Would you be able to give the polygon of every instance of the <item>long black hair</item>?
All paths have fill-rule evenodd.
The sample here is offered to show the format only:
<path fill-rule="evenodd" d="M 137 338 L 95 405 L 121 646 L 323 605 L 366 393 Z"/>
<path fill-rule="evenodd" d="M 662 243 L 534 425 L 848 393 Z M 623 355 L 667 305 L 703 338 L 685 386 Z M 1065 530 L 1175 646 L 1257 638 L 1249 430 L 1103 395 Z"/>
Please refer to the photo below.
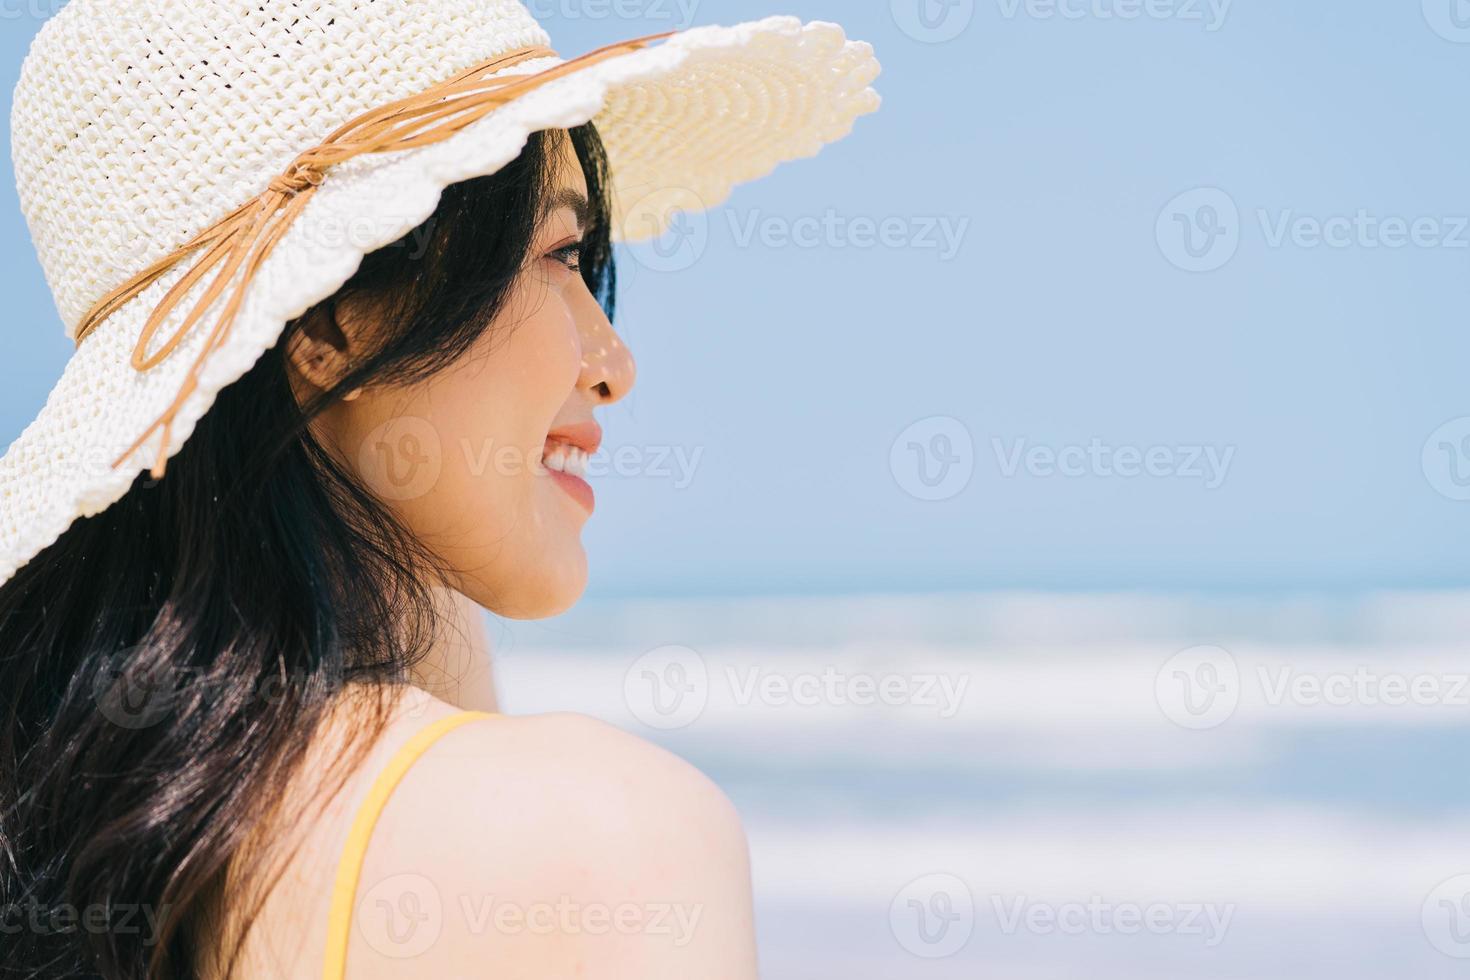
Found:
<path fill-rule="evenodd" d="M 224 390 L 160 482 L 142 476 L 124 498 L 97 516 L 80 520 L 0 590 L 0 977 L 174 978 L 192 976 L 201 919 L 212 917 L 228 871 L 233 896 L 239 856 L 274 809 L 335 697 L 345 690 L 398 691 L 440 627 L 425 550 L 373 495 L 311 437 L 309 421 L 344 394 L 367 383 L 421 380 L 463 355 L 489 328 L 526 261 L 552 182 L 559 141 L 571 138 L 589 185 L 592 213 L 582 252 L 582 275 L 611 318 L 615 288 L 605 152 L 592 126 L 533 135 L 518 159 L 495 174 L 448 187 L 431 219 L 398 242 L 369 255 L 337 296 L 299 318 L 241 380 Z M 285 352 L 293 334 L 347 294 L 372 299 L 391 334 L 331 390 L 303 405 L 293 393 Z M 323 789 L 339 788 L 376 733 L 369 724 Z M 376 725 L 385 719 L 389 698 L 380 698 Z"/>

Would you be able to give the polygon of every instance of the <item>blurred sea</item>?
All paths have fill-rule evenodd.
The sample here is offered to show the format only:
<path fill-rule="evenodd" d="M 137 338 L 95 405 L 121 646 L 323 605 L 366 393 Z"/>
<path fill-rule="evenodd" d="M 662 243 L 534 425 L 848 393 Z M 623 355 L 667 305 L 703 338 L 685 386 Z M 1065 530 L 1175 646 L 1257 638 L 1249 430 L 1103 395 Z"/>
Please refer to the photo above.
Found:
<path fill-rule="evenodd" d="M 493 625 L 507 711 L 585 711 L 671 748 L 708 772 L 741 807 L 752 844 L 764 975 L 769 980 L 900 980 L 932 978 L 1202 980 L 1434 980 L 1470 974 L 1470 656 L 1470 595 L 1440 592 L 1327 599 L 1024 594 L 588 601 L 556 621 Z"/>

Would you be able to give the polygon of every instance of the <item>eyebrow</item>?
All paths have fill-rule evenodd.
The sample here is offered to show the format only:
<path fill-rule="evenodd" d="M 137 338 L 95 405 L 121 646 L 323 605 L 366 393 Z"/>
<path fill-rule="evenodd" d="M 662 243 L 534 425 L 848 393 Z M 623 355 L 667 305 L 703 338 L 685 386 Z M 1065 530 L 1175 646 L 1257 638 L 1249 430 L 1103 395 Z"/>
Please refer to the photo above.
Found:
<path fill-rule="evenodd" d="M 585 230 L 591 223 L 591 210 L 589 201 L 583 194 L 573 188 L 563 188 L 553 193 L 545 202 L 544 214 L 548 216 L 562 208 L 570 208 L 574 213 L 580 229 Z"/>

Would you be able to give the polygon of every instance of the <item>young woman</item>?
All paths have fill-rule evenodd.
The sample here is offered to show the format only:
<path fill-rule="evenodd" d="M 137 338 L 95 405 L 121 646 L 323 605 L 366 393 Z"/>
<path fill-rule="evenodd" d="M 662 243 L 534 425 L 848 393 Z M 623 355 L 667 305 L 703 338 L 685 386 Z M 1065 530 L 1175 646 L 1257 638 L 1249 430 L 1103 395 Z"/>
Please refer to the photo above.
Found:
<path fill-rule="evenodd" d="M 581 469 L 603 441 L 596 414 L 634 386 L 635 360 L 613 329 L 613 238 L 661 216 L 624 198 L 718 200 L 732 185 L 839 136 L 875 104 L 872 52 L 829 26 L 782 19 L 632 42 L 563 64 L 520 4 L 503 0 L 402 0 L 398 3 L 73 0 L 38 37 L 16 93 L 14 140 L 22 204 L 78 351 L 43 413 L 0 461 L 0 975 L 31 977 L 753 977 L 756 971 L 747 852 L 738 817 L 715 785 L 669 753 L 587 718 L 498 716 L 479 609 L 518 619 L 556 615 L 577 600 L 587 576 L 580 534 L 595 506 Z M 357 239 L 333 223 L 346 215 L 369 219 Z"/>

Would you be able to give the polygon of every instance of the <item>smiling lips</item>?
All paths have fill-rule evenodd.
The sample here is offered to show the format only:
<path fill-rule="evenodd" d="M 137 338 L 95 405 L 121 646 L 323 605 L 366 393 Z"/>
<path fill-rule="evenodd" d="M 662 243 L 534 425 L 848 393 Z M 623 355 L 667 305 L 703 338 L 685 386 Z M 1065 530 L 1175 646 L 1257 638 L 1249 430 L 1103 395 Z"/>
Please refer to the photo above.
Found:
<path fill-rule="evenodd" d="M 549 433 L 543 451 L 543 463 L 552 478 L 590 513 L 595 509 L 595 494 L 585 479 L 589 457 L 598 450 L 602 440 L 602 430 L 596 421 L 589 421 L 556 428 Z"/>

